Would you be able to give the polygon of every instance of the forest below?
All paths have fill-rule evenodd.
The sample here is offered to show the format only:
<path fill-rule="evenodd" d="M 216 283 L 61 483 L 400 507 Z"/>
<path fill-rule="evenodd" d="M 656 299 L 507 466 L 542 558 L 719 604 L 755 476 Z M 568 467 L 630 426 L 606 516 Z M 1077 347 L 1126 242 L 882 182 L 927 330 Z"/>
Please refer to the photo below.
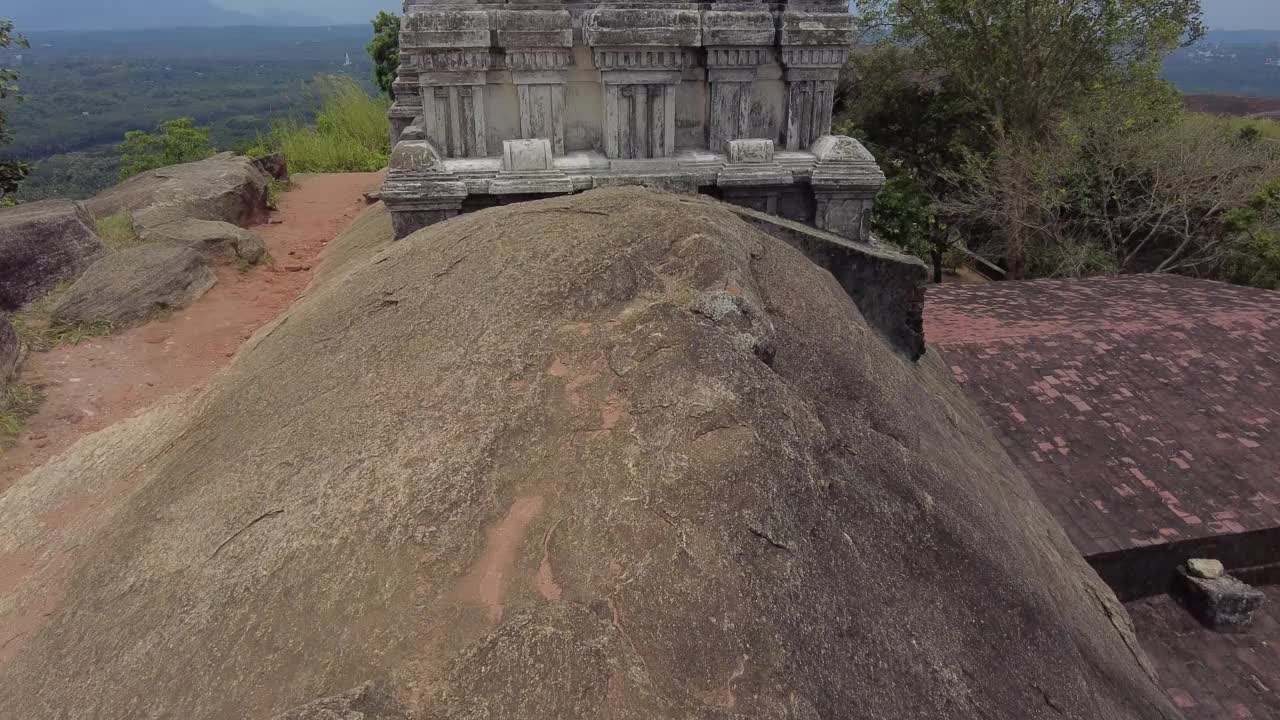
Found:
<path fill-rule="evenodd" d="M 34 162 L 35 170 L 16 195 L 19 201 L 59 196 L 85 197 L 118 181 L 120 152 L 117 146 L 129 130 L 153 130 L 163 122 L 185 116 L 209 130 L 215 148 L 244 150 L 270 129 L 274 120 L 291 117 L 310 122 L 321 102 L 313 86 L 317 76 L 347 75 L 373 92 L 372 65 L 365 48 L 372 34 L 368 25 L 321 28 L 283 28 L 251 27 L 77 33 L 63 32 L 26 33 L 31 47 L 0 50 L 0 65 L 17 69 L 23 102 L 6 107 L 13 142 L 1 151 L 7 157 Z"/>

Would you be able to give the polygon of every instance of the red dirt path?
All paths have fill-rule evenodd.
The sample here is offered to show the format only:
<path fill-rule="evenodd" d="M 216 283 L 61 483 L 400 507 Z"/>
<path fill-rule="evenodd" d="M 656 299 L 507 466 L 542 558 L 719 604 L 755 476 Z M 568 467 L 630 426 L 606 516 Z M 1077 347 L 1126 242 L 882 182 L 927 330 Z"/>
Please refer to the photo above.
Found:
<path fill-rule="evenodd" d="M 271 223 L 254 228 L 266 244 L 274 264 L 243 273 L 231 267 L 218 268 L 218 284 L 195 304 L 168 317 L 119 334 L 27 357 L 20 379 L 43 388 L 46 400 L 12 448 L 0 455 L 0 493 L 12 485 L 17 479 L 61 453 L 83 437 L 132 416 L 162 398 L 201 385 L 226 364 L 245 340 L 289 306 L 310 283 L 312 265 L 320 251 L 366 207 L 362 195 L 381 183 L 380 173 L 303 176 L 295 179 L 295 187 L 283 196 Z"/>

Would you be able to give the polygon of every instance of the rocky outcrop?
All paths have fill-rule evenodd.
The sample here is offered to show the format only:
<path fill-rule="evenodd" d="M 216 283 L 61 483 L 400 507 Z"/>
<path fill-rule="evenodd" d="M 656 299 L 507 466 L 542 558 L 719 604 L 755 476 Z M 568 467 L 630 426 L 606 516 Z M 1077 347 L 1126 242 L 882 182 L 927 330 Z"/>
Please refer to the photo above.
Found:
<path fill-rule="evenodd" d="M 873 330 L 832 275 L 714 202 L 628 188 L 483 210 L 435 226 L 390 246 L 364 237 L 283 316 L 259 332 L 209 386 L 90 438 L 0 495 L 0 566 L 14 568 L 0 594 L 0 704 L 37 717 L 267 718 L 372 680 L 390 689 L 411 717 L 435 720 L 531 719 L 974 720 L 1068 717 L 1096 720 L 1171 720 L 1178 717 L 1149 672 L 1125 611 L 1072 547 L 933 352 L 914 363 Z"/>
<path fill-rule="evenodd" d="M 266 251 L 262 240 L 250 231 L 227 222 L 191 219 L 184 219 L 145 229 L 140 232 L 140 237 L 147 242 L 181 246 L 193 249 L 216 261 L 239 261 L 250 264 L 256 264 L 264 258 Z"/>
<path fill-rule="evenodd" d="M 190 219 L 218 221 L 244 226 L 266 218 L 268 211 L 268 177 L 248 158 L 225 153 L 206 160 L 163 168 L 140 174 L 88 201 L 87 205 L 94 216 L 101 217 L 127 211 L 133 214 L 135 224 L 141 232 L 173 222 Z"/>
<path fill-rule="evenodd" d="M 48 200 L 0 210 L 0 310 L 13 311 L 39 298 L 61 282 L 73 279 L 86 269 L 105 249 L 94 230 L 94 219 L 81 203 L 63 200 Z"/>
<path fill-rule="evenodd" d="M 153 247 L 143 246 L 107 255 L 89 268 L 58 300 L 51 312 L 53 321 L 64 324 L 105 322 L 120 327 L 143 322 L 159 314 L 190 305 L 216 283 L 216 278 L 204 256 L 192 249 L 183 247 Z"/>
<path fill-rule="evenodd" d="M 402 707 L 383 690 L 369 682 L 348 692 L 329 698 L 322 699 L 277 716 L 274 720 L 409 720 Z"/>
<path fill-rule="evenodd" d="M 289 175 L 288 165 L 286 157 L 280 153 L 277 153 L 253 159 L 253 165 L 270 178 L 279 181 L 289 181 Z"/>
<path fill-rule="evenodd" d="M 0 315 L 0 390 L 2 390 L 16 371 L 21 353 L 21 344 L 16 331 L 7 317 Z"/>

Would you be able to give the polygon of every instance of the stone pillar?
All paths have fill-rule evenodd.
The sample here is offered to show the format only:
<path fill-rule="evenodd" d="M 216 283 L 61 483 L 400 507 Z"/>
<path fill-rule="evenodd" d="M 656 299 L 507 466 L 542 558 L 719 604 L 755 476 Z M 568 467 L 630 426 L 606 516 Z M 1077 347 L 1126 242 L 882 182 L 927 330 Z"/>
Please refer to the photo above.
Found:
<path fill-rule="evenodd" d="M 424 227 L 446 220 L 457 215 L 468 194 L 465 184 L 449 172 L 439 153 L 428 140 L 402 140 L 393 150 L 386 180 L 382 189 L 382 199 L 391 212 L 395 239 L 401 239 Z"/>
<path fill-rule="evenodd" d="M 568 79 L 568 69 L 573 65 L 571 17 L 566 10 L 496 10 L 498 45 L 505 49 L 506 61 L 517 89 L 519 102 L 521 139 L 545 138 L 550 140 L 553 151 L 560 156 L 565 153 L 564 124 L 565 87 Z"/>
<path fill-rule="evenodd" d="M 825 135 L 818 139 L 811 148 L 816 160 L 811 180 L 815 198 L 815 226 L 853 240 L 870 242 L 870 218 L 875 198 L 885 182 L 885 177 L 872 155 L 857 140 L 844 136 Z"/>
<path fill-rule="evenodd" d="M 694 60 L 688 48 L 701 45 L 701 17 L 698 11 L 666 9 L 596 9 L 584 14 L 584 36 L 588 45 L 593 47 L 593 59 L 603 81 L 604 151 L 610 159 L 645 159 L 671 157 L 675 154 L 676 126 L 676 90 L 684 70 Z"/>
<path fill-rule="evenodd" d="M 767 139 L 734 139 L 726 142 L 727 163 L 717 176 L 717 184 L 725 201 L 771 214 L 777 214 L 779 196 L 783 188 L 793 185 L 795 181 L 793 173 L 776 162 L 774 141 Z"/>
<path fill-rule="evenodd" d="M 782 12 L 779 39 L 787 89 L 786 134 L 786 150 L 801 150 L 831 131 L 834 98 L 839 71 L 847 59 L 853 40 L 853 17 L 848 13 L 789 11 Z"/>
<path fill-rule="evenodd" d="M 439 151 L 452 158 L 487 157 L 484 91 L 488 72 L 492 66 L 490 14 L 482 9 L 462 9 L 475 6 L 434 7 L 415 5 L 413 11 L 404 17 L 401 36 L 402 48 L 416 59 L 421 91 L 423 124 L 428 138 Z"/>
<path fill-rule="evenodd" d="M 400 52 L 400 66 L 397 78 L 393 85 L 394 102 L 388 113 L 391 135 L 391 147 L 399 142 L 404 129 L 423 113 L 423 107 L 416 63 L 416 59 L 411 53 Z"/>
<path fill-rule="evenodd" d="M 709 10 L 703 13 L 703 42 L 707 49 L 706 61 L 707 77 L 710 88 L 710 108 L 708 120 L 709 149 L 713 152 L 726 152 L 726 143 L 731 140 L 755 137 L 760 134 L 752 121 L 755 80 L 760 66 L 774 61 L 775 24 L 772 14 L 763 6 L 758 10 Z"/>

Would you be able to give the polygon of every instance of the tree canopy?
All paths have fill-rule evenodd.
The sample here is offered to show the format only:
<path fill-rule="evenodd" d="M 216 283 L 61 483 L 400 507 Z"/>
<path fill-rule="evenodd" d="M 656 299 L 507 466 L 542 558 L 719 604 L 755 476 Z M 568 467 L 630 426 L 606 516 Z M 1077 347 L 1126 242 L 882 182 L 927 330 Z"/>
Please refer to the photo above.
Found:
<path fill-rule="evenodd" d="M 121 180 L 148 170 L 205 159 L 215 154 L 210 142 L 208 129 L 199 127 L 189 118 L 180 118 L 162 123 L 155 134 L 135 130 L 126 133 L 125 140 L 121 146 Z"/>
<path fill-rule="evenodd" d="M 400 42 L 401 18 L 397 15 L 383 11 L 372 21 L 374 36 L 367 49 L 375 65 L 375 83 L 389 96 L 394 97 L 393 85 L 397 77 L 400 63 L 399 50 Z"/>
<path fill-rule="evenodd" d="M 1036 136 L 1045 132 L 1057 114 L 1073 106 L 1078 99 L 1100 83 L 1127 76 L 1135 66 L 1159 62 L 1169 51 L 1200 38 L 1205 30 L 1199 0 L 855 0 L 867 28 L 882 32 L 890 42 L 910 48 L 923 73 L 947 76 L 984 110 L 996 132 L 1015 132 Z"/>
<path fill-rule="evenodd" d="M 0 202 L 4 202 L 6 197 L 17 190 L 18 186 L 30 171 L 29 164 L 17 161 L 0 159 Z M 12 98 L 21 99 L 18 95 L 17 74 L 13 69 L 0 66 L 0 101 Z M 12 46 L 29 47 L 27 40 L 22 36 L 15 33 L 12 21 L 0 19 L 0 50 L 6 49 Z M 6 117 L 3 104 L 0 104 L 0 148 L 12 140 L 6 127 Z"/>

